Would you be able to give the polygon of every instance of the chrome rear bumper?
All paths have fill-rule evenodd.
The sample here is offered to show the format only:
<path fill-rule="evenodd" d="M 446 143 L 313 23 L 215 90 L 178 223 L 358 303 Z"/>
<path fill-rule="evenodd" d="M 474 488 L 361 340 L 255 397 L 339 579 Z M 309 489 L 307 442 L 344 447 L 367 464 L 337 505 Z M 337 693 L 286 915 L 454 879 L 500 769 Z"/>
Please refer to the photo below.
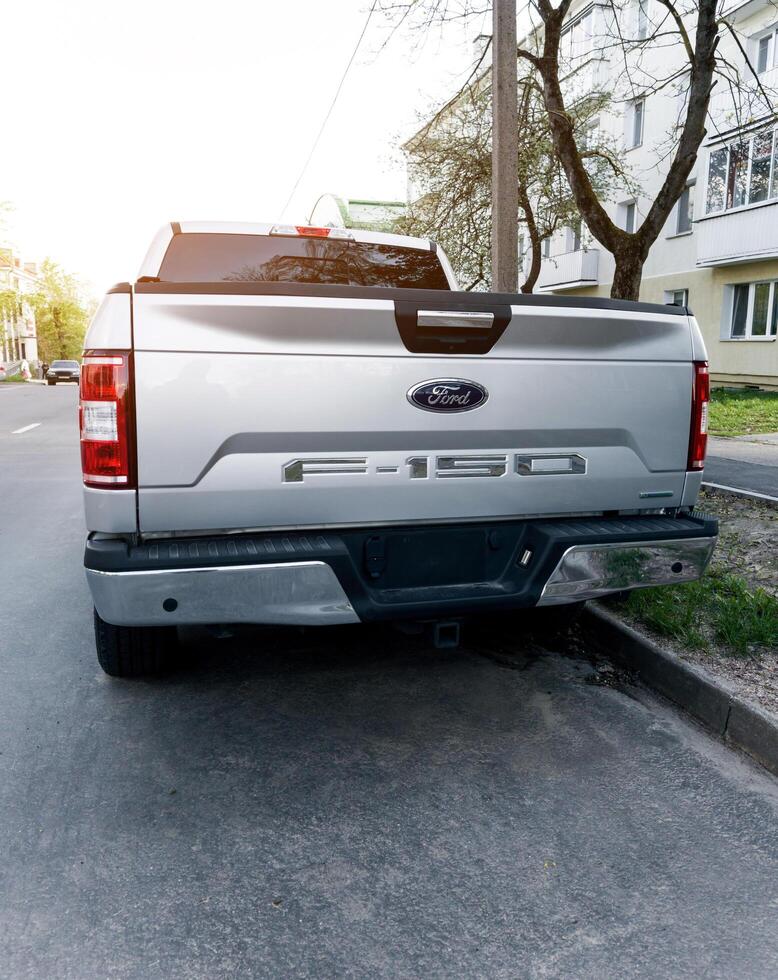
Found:
<path fill-rule="evenodd" d="M 572 546 L 565 551 L 543 589 L 538 605 L 554 605 L 595 598 L 620 591 L 653 586 L 689 582 L 700 578 L 708 564 L 715 546 L 716 538 L 693 538 L 687 539 L 634 544 L 620 543 Z"/>
<path fill-rule="evenodd" d="M 324 625 L 359 622 L 358 617 L 331 567 L 322 561 L 271 564 L 113 572 L 85 569 L 96 610 L 105 621 L 115 625 L 203 625 L 223 623 L 251 623 L 305 625 Z"/>
<path fill-rule="evenodd" d="M 703 515 L 685 515 L 503 522 L 497 525 L 284 532 L 261 532 L 132 542 L 110 535 L 89 535 L 85 552 L 86 573 L 97 611 L 105 621 L 116 625 L 137 626 L 237 623 L 315 625 L 378 621 L 435 619 L 574 602 L 634 588 L 692 581 L 702 575 L 716 543 L 717 521 Z"/>

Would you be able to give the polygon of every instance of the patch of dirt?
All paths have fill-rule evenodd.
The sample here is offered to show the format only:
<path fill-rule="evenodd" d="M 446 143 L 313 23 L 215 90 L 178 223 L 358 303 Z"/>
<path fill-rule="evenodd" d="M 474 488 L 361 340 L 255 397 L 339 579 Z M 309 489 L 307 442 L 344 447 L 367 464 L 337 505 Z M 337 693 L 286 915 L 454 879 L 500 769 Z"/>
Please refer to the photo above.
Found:
<path fill-rule="evenodd" d="M 638 677 L 635 672 L 600 659 L 593 659 L 593 672 L 585 677 L 584 682 L 590 686 L 607 687 L 626 693 L 636 684 Z"/>
<path fill-rule="evenodd" d="M 763 503 L 703 489 L 699 497 L 698 508 L 719 518 L 720 522 L 719 538 L 711 565 L 740 575 L 753 587 L 759 586 L 778 598 L 778 507 Z"/>
<path fill-rule="evenodd" d="M 718 517 L 720 521 L 719 539 L 711 565 L 740 575 L 754 588 L 758 586 L 778 598 L 778 508 L 756 501 L 702 490 L 697 508 Z M 690 651 L 681 647 L 665 636 L 660 636 L 630 617 L 623 617 L 628 618 L 631 626 L 683 660 L 701 667 L 720 678 L 737 694 L 747 700 L 757 703 L 763 708 L 778 717 L 778 650 L 764 653 L 760 656 L 737 657 L 715 652 Z M 610 607 L 617 615 L 624 616 L 623 609 Z"/>

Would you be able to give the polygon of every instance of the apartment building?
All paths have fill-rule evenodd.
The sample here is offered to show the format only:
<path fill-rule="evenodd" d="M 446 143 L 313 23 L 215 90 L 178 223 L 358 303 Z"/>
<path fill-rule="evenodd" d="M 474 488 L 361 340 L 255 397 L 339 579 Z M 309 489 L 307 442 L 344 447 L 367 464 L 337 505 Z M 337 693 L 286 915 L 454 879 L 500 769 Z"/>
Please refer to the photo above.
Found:
<path fill-rule="evenodd" d="M 34 312 L 26 297 L 37 289 L 38 268 L 36 263 L 23 260 L 12 246 L 0 247 L 0 363 L 11 364 L 25 359 L 33 365 L 38 359 L 36 327 Z"/>
<path fill-rule="evenodd" d="M 721 33 L 719 51 L 729 64 L 734 85 L 720 77 L 712 97 L 708 133 L 686 187 L 654 245 L 643 269 L 641 300 L 690 306 L 704 331 L 714 382 L 778 389 L 778 116 L 772 106 L 778 107 L 778 7 L 773 0 L 730 0 L 725 14 L 729 29 Z M 621 188 L 615 177 L 606 208 L 615 223 L 629 231 L 638 228 L 663 182 L 685 112 L 688 62 L 679 36 L 672 36 L 667 9 L 656 0 L 618 0 L 614 3 L 574 0 L 562 39 L 563 88 L 568 107 L 591 91 L 608 92 L 611 102 L 591 124 L 590 139 L 609 143 L 631 178 Z M 580 223 L 560 230 L 543 243 L 543 259 L 536 291 L 608 296 L 613 278 L 614 260 Z M 540 42 L 537 15 L 530 4 L 519 15 L 518 35 L 523 46 L 536 49 Z M 409 161 L 409 198 L 419 197 L 413 174 L 414 145 L 427 126 L 403 145 Z M 442 124 L 455 99 L 427 125 Z M 523 249 L 528 237 L 518 231 L 523 264 L 531 258 Z M 488 67 L 475 84 L 488 80 Z M 694 17 L 688 18 L 693 36 Z"/>
<path fill-rule="evenodd" d="M 714 382 L 778 389 L 778 122 L 768 100 L 778 86 L 778 7 L 770 0 L 749 0 L 729 6 L 726 16 L 734 32 L 722 35 L 719 49 L 737 74 L 737 92 L 720 78 L 712 99 L 709 131 L 683 193 L 651 251 L 644 268 L 640 299 L 652 302 L 687 305 L 694 311 L 705 337 Z M 642 51 L 645 71 L 633 70 L 627 84 L 625 65 L 638 56 L 606 42 L 613 29 L 605 23 L 607 7 L 583 2 L 573 6 L 562 44 L 572 71 L 566 85 L 571 95 L 588 87 L 610 88 L 615 98 L 598 123 L 620 151 L 637 190 L 631 193 L 615 188 L 607 209 L 614 222 L 630 232 L 639 226 L 661 184 L 670 160 L 668 149 L 684 112 L 685 77 L 655 92 L 650 82 L 643 93 L 639 78 L 668 78 L 684 69 L 685 56 L 681 43 L 656 42 L 655 51 Z M 608 296 L 614 268 L 613 258 L 580 226 L 561 230 L 545 243 L 538 291 Z M 636 0 L 621 11 L 623 37 L 649 40 L 667 11 L 654 0 Z"/>

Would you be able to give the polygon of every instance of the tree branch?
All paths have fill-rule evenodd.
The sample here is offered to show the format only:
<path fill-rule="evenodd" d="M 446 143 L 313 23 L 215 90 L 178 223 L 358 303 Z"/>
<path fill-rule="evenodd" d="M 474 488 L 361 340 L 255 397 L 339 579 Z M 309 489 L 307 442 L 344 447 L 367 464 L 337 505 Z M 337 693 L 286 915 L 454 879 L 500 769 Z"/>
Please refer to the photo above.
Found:
<path fill-rule="evenodd" d="M 671 0 L 658 0 L 659 3 L 666 8 L 675 22 L 684 45 L 689 63 L 695 65 L 695 51 L 692 45 L 681 16 L 674 4 Z"/>

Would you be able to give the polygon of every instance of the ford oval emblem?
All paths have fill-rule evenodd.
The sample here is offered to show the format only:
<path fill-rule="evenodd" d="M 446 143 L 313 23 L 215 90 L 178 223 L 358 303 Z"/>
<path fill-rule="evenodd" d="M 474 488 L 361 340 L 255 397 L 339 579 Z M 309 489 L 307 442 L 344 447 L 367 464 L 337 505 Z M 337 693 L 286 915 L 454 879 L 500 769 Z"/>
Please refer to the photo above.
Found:
<path fill-rule="evenodd" d="M 411 388 L 407 394 L 408 400 L 417 407 L 432 412 L 450 413 L 470 411 L 484 404 L 488 397 L 488 391 L 482 386 L 474 382 L 461 379 L 444 378 L 425 381 Z"/>

